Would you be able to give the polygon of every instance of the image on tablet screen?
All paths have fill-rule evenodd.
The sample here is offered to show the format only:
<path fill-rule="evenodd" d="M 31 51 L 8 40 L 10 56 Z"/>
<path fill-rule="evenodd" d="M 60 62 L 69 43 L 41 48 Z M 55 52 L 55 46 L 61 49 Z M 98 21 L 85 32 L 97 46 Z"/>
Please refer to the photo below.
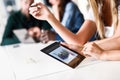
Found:
<path fill-rule="evenodd" d="M 50 55 L 68 64 L 69 63 L 79 55 L 77 54 L 76 54 L 68 49 L 67 49 L 64 47 L 61 46 L 49 53 L 49 55 Z"/>

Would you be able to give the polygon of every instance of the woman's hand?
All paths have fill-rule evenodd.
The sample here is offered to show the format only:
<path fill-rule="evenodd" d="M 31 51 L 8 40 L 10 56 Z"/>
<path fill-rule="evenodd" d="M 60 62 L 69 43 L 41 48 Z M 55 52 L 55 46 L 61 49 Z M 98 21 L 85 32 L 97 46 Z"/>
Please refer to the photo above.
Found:
<path fill-rule="evenodd" d="M 47 7 L 43 4 L 39 2 L 40 3 L 36 3 L 32 4 L 30 8 L 29 9 L 29 13 L 37 19 L 42 20 L 47 20 L 51 15 L 52 17 L 52 14 Z"/>
<path fill-rule="evenodd" d="M 83 47 L 79 45 L 68 44 L 64 42 L 61 42 L 61 45 L 68 47 L 68 48 L 77 52 L 82 55 L 83 55 L 81 51 Z"/>
<path fill-rule="evenodd" d="M 84 55 L 94 57 L 96 59 L 101 59 L 102 55 L 102 54 L 104 50 L 98 46 L 98 45 L 93 42 L 89 42 L 91 43 L 87 43 L 85 44 L 83 49 L 82 52 Z"/>

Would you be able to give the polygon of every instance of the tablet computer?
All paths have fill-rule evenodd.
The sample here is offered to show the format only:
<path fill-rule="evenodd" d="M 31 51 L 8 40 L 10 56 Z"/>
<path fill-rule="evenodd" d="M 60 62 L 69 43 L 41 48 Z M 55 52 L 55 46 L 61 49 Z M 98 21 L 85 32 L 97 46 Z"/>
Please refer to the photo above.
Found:
<path fill-rule="evenodd" d="M 80 62 L 85 58 L 83 55 L 81 55 L 78 53 L 62 45 L 61 46 L 59 42 L 55 42 L 46 47 L 41 50 L 42 52 L 48 55 L 61 62 L 67 65 L 72 68 L 73 68 L 77 67 Z"/>

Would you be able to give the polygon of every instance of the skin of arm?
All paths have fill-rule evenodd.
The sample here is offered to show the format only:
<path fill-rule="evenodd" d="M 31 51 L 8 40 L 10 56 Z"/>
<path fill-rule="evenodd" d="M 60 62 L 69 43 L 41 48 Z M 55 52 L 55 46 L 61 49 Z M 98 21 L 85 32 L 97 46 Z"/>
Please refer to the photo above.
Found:
<path fill-rule="evenodd" d="M 33 4 L 39 6 L 39 8 L 35 7 L 32 7 L 28 10 L 30 10 L 30 14 L 34 16 L 34 17 L 38 19 L 47 20 L 56 31 L 64 40 L 65 41 L 69 44 L 71 44 L 71 43 L 75 45 L 80 45 L 80 46 L 87 42 L 92 36 L 95 32 L 96 30 L 96 25 L 93 21 L 87 20 L 85 21 L 81 27 L 81 29 L 75 34 L 74 34 L 62 25 L 55 17 L 48 9 L 46 6 L 41 3 L 35 3 L 37 4 Z"/>
<path fill-rule="evenodd" d="M 82 52 L 86 55 L 92 56 L 93 57 L 97 59 L 104 60 L 112 60 L 119 61 L 120 59 L 120 34 L 119 36 L 120 32 L 120 21 L 119 19 L 118 26 L 115 33 L 112 37 L 105 39 L 92 42 L 87 43 L 85 44 L 83 49 Z"/>
<path fill-rule="evenodd" d="M 82 53 L 85 55 L 90 56 L 96 59 L 103 60 L 113 60 L 117 61 L 120 60 L 120 50 L 105 50 L 101 48 L 96 44 L 93 42 L 91 43 L 89 43 L 85 44 L 84 48 L 82 49 Z"/>
<path fill-rule="evenodd" d="M 117 28 L 114 35 L 111 37 L 106 39 L 95 41 L 94 42 L 98 45 L 105 50 L 119 49 L 120 49 L 120 45 L 117 44 L 120 44 L 120 17 L 119 20 Z M 113 46 L 110 46 L 111 45 Z"/>
<path fill-rule="evenodd" d="M 94 22 L 88 20 L 84 22 L 80 30 L 75 34 L 74 34 L 66 28 L 58 21 L 57 20 L 53 15 L 51 16 L 46 20 L 53 26 L 53 27 L 56 31 L 65 41 L 66 42 L 70 44 L 72 43 L 73 44 L 77 45 L 78 44 L 82 44 L 82 45 L 88 41 L 94 33 L 96 31 L 96 27 Z"/>
<path fill-rule="evenodd" d="M 110 50 L 108 51 L 103 51 L 103 53 L 101 54 L 103 54 L 100 59 L 103 60 L 109 60 L 116 61 L 120 61 L 120 50 Z"/>

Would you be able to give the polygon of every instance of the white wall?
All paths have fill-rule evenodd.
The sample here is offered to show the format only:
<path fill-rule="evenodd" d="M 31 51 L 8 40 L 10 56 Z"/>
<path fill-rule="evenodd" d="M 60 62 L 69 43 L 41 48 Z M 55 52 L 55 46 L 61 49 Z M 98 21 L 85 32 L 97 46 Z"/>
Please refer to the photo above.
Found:
<path fill-rule="evenodd" d="M 0 6 L 1 4 L 0 9 L 0 42 L 1 44 L 2 37 L 4 30 L 6 22 L 8 16 L 5 9 L 4 5 L 3 0 L 0 0 Z"/>
<path fill-rule="evenodd" d="M 78 0 L 71 0 L 73 1 L 77 4 L 78 4 Z"/>

